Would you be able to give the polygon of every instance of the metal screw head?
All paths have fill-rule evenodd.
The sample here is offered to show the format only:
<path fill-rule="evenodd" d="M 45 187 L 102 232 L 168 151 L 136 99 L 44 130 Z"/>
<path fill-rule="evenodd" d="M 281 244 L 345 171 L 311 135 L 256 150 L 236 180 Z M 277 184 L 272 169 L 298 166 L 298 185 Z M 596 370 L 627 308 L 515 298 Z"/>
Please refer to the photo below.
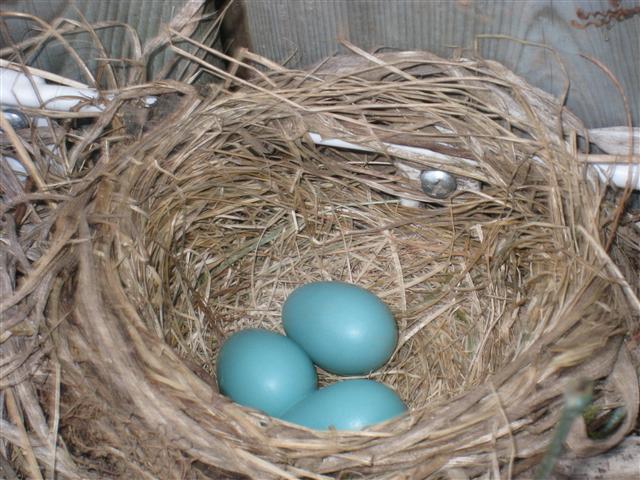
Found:
<path fill-rule="evenodd" d="M 426 194 L 432 197 L 442 199 L 447 197 L 457 189 L 457 183 L 455 177 L 448 172 L 437 170 L 423 170 L 420 174 L 420 179 L 422 191 Z"/>
<path fill-rule="evenodd" d="M 29 127 L 29 121 L 27 116 L 19 110 L 10 108 L 2 110 L 2 113 L 9 122 L 14 129 L 17 130 L 27 128 Z"/>

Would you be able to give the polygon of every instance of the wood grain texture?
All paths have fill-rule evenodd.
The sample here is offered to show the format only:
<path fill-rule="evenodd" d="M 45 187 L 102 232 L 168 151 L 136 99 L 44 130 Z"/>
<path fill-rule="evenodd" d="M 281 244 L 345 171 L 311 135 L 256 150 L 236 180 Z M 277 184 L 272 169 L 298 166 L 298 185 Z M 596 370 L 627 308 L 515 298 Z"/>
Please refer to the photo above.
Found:
<path fill-rule="evenodd" d="M 554 49 L 566 68 L 571 85 L 568 100 L 568 106 L 592 128 L 625 124 L 624 103 L 612 83 L 596 66 L 580 55 L 589 55 L 599 60 L 611 70 L 623 87 L 633 113 L 634 124 L 640 124 L 640 15 L 612 25 L 608 28 L 589 28 L 581 30 L 570 25 L 579 7 L 588 12 L 612 8 L 607 0 L 473 0 L 443 1 L 415 0 L 393 1 L 361 0 L 244 0 L 253 50 L 278 62 L 289 60 L 290 67 L 304 67 L 343 50 L 339 43 L 339 39 L 346 39 L 362 48 L 372 51 L 383 49 L 425 49 L 442 56 L 450 56 L 460 47 L 467 54 L 472 52 L 477 35 L 486 34 L 504 35 L 532 42 L 543 43 Z M 557 95 L 563 91 L 563 71 L 555 54 L 549 50 L 506 40 L 483 39 L 478 42 L 480 56 L 500 61 L 533 84 Z M 636 6 L 638 0 L 622 0 L 622 6 Z"/>
<path fill-rule="evenodd" d="M 345 39 L 370 51 L 385 49 L 425 49 L 447 58 L 460 49 L 467 55 L 473 52 L 476 36 L 484 34 L 503 35 L 551 46 L 565 66 L 571 83 L 568 106 L 591 127 L 625 125 L 624 103 L 612 83 L 601 70 L 581 55 L 586 55 L 597 59 L 609 68 L 622 85 L 631 108 L 634 125 L 640 125 L 640 15 L 600 28 L 577 29 L 571 25 L 579 8 L 589 12 L 611 9 L 609 0 L 268 0 L 236 0 L 245 10 L 242 22 L 238 21 L 236 30 L 241 37 L 236 43 L 227 34 L 226 45 L 245 46 L 248 35 L 251 50 L 279 62 L 289 61 L 290 67 L 304 67 L 343 50 L 338 41 Z M 107 0 L 4 0 L 1 9 L 37 14 L 48 20 L 61 16 L 77 17 L 76 8 L 90 21 L 113 20 L 131 24 L 137 31 L 143 41 L 158 33 L 162 23 L 169 21 L 186 0 Z M 478 53 L 484 57 L 500 61 L 533 84 L 557 95 L 563 91 L 564 73 L 555 54 L 549 50 L 502 39 L 478 39 Z M 76 67 L 61 47 L 53 45 L 41 53 L 34 65 L 73 78 L 80 78 Z M 129 52 L 124 30 L 104 30 L 98 35 L 112 58 L 126 57 Z M 79 35 L 71 41 L 85 59 L 95 57 L 97 53 L 86 36 Z M 18 40 L 29 33 L 28 22 L 12 20 L 7 23 L 13 37 Z M 639 5 L 640 0 L 621 0 L 622 6 L 631 7 Z M 162 54 L 154 57 L 154 67 L 160 65 L 167 58 Z M 219 8 L 222 1 L 211 3 Z"/>
<path fill-rule="evenodd" d="M 158 35 L 164 24 L 168 24 L 189 0 L 0 0 L 1 10 L 8 12 L 19 12 L 37 16 L 47 22 L 53 23 L 59 18 L 67 18 L 79 21 L 83 16 L 89 24 L 100 22 L 119 22 L 130 26 L 136 31 L 142 45 L 148 40 Z M 97 35 L 123 84 L 126 84 L 125 75 L 127 63 L 123 59 L 131 58 L 133 51 L 131 37 L 123 27 L 99 29 Z M 29 64 L 76 80 L 84 80 L 77 65 L 64 48 L 58 42 L 52 41 L 33 58 L 26 59 Z M 95 73 L 99 62 L 95 58 L 104 58 L 103 54 L 98 50 L 87 33 L 66 36 L 67 40 L 89 67 Z M 8 46 L 10 41 L 18 42 L 34 34 L 36 23 L 22 19 L 8 18 L 6 22 L 6 33 L 0 36 L 0 48 Z M 148 72 L 150 77 L 160 70 L 170 56 L 169 52 L 162 50 L 152 57 Z M 191 47 L 182 45 L 185 49 L 193 51 Z"/>
<path fill-rule="evenodd" d="M 566 459 L 561 460 L 555 468 L 554 476 L 549 480 L 636 480 L 640 478 L 640 436 L 628 436 L 620 445 L 605 453 L 594 457 Z"/>

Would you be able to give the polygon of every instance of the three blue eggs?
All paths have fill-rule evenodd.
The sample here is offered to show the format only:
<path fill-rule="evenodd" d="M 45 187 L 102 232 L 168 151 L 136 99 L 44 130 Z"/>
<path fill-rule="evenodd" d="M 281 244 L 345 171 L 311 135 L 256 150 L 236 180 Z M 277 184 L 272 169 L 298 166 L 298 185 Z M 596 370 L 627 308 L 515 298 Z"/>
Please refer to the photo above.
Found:
<path fill-rule="evenodd" d="M 231 335 L 219 350 L 216 371 L 220 392 L 240 404 L 260 410 L 272 416 L 315 429 L 358 430 L 397 416 L 406 411 L 406 406 L 394 391 L 383 384 L 369 380 L 344 380 L 317 390 L 317 378 L 314 363 L 326 371 L 340 375 L 365 375 L 383 366 L 392 356 L 397 344 L 398 332 L 391 310 L 377 297 L 363 288 L 345 282 L 315 282 L 298 287 L 287 298 L 282 309 L 282 320 L 286 336 L 263 329 L 246 329 Z"/>

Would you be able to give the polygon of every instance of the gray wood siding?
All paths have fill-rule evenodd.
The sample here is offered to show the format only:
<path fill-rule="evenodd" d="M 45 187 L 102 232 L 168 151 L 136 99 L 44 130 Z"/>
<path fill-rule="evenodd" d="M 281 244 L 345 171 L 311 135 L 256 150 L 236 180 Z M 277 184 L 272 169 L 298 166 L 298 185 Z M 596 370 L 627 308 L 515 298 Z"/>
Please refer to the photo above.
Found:
<path fill-rule="evenodd" d="M 454 47 L 473 48 L 476 36 L 480 34 L 497 34 L 545 44 L 555 49 L 566 66 L 571 84 L 568 106 L 592 128 L 625 124 L 623 102 L 609 79 L 581 54 L 592 56 L 606 65 L 622 84 L 633 111 L 634 125 L 640 124 L 640 15 L 612 24 L 607 28 L 592 27 L 582 30 L 572 27 L 570 21 L 577 20 L 576 11 L 579 7 L 586 11 L 605 10 L 612 8 L 608 0 L 460 0 L 456 1 L 422 0 L 244 0 L 251 49 L 280 63 L 292 56 L 288 66 L 303 67 L 342 50 L 339 44 L 341 37 L 369 51 L 383 47 L 394 49 L 425 49 L 446 57 L 451 56 Z M 479 43 L 479 53 L 484 57 L 500 61 L 533 84 L 555 94 L 562 92 L 562 69 L 551 51 L 506 40 L 483 39 Z M 640 5 L 639 0 L 622 0 L 622 6 L 628 8 Z"/>
<path fill-rule="evenodd" d="M 186 4 L 188 0 L 0 0 L 0 8 L 4 11 L 20 12 L 37 16 L 50 23 L 54 23 L 56 18 L 67 18 L 80 21 L 79 11 L 89 24 L 106 21 L 119 22 L 131 26 L 137 33 L 142 45 L 161 31 L 162 25 L 168 23 Z M 52 41 L 33 59 L 28 59 L 28 64 L 78 80 L 84 80 L 76 63 L 59 43 Z M 124 28 L 99 29 L 96 34 L 111 59 L 130 58 L 133 52 L 130 37 Z M 95 72 L 97 56 L 102 56 L 95 47 L 89 35 L 83 33 L 65 37 L 69 43 L 87 64 L 91 70 Z M 26 20 L 9 18 L 5 19 L 11 39 L 16 42 L 26 39 L 34 33 L 36 24 Z M 166 49 L 152 57 L 152 63 L 149 69 L 150 77 L 159 71 L 170 56 Z M 125 82 L 125 63 L 113 61 L 116 73 L 120 75 L 121 82 Z M 7 38 L 0 34 L 0 48 L 8 45 Z M 192 47 L 181 45 L 187 50 L 194 51 Z"/>
<path fill-rule="evenodd" d="M 623 102 L 609 79 L 581 54 L 594 57 L 607 66 L 623 86 L 633 113 L 634 125 L 640 125 L 640 15 L 600 28 L 575 29 L 571 24 L 579 7 L 588 12 L 612 8 L 609 0 L 280 0 L 235 0 L 244 11 L 239 18 L 233 17 L 229 30 L 232 37 L 235 31 L 245 38 L 245 27 L 249 37 L 248 46 L 254 51 L 278 62 L 290 59 L 288 65 L 295 68 L 304 67 L 343 50 L 338 41 L 343 38 L 368 51 L 379 49 L 425 49 L 446 57 L 451 56 L 456 46 L 472 51 L 477 34 L 505 35 L 533 42 L 543 43 L 555 49 L 567 69 L 571 85 L 568 106 L 592 128 L 625 124 Z M 81 10 L 88 21 L 115 20 L 128 23 L 137 29 L 142 41 L 158 33 L 161 23 L 168 21 L 187 0 L 28 0 L 3 0 L 2 9 L 29 12 L 51 19 L 58 15 L 75 17 L 74 6 Z M 484 39 L 479 41 L 479 53 L 484 57 L 500 61 L 533 84 L 555 94 L 561 93 L 563 82 L 562 69 L 551 51 L 506 40 Z M 60 47 L 52 46 L 41 54 L 35 65 L 75 78 L 79 77 L 77 69 Z M 126 56 L 128 49 L 124 43 L 122 31 L 102 31 L 99 36 L 113 57 Z M 96 54 L 85 37 L 79 36 L 71 42 L 88 58 Z M 20 38 L 28 33 L 24 22 L 9 21 L 13 36 Z M 640 0 L 620 0 L 622 7 L 640 7 Z M 167 57 L 163 53 L 153 60 L 158 66 Z M 220 4 L 221 0 L 209 0 L 209 10 Z M 229 45 L 243 45 L 247 40 L 238 38 Z"/>

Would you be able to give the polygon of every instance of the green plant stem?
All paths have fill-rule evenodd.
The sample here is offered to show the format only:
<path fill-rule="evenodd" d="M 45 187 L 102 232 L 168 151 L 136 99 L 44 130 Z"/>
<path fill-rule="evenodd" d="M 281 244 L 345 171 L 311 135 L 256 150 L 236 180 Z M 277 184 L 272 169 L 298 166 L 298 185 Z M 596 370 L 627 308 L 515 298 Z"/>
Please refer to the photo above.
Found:
<path fill-rule="evenodd" d="M 590 381 L 579 379 L 569 387 L 565 395 L 564 407 L 548 448 L 543 459 L 536 472 L 534 480 L 545 480 L 549 478 L 562 452 L 563 446 L 574 420 L 581 415 L 587 406 L 591 403 L 592 397 L 592 385 Z"/>

